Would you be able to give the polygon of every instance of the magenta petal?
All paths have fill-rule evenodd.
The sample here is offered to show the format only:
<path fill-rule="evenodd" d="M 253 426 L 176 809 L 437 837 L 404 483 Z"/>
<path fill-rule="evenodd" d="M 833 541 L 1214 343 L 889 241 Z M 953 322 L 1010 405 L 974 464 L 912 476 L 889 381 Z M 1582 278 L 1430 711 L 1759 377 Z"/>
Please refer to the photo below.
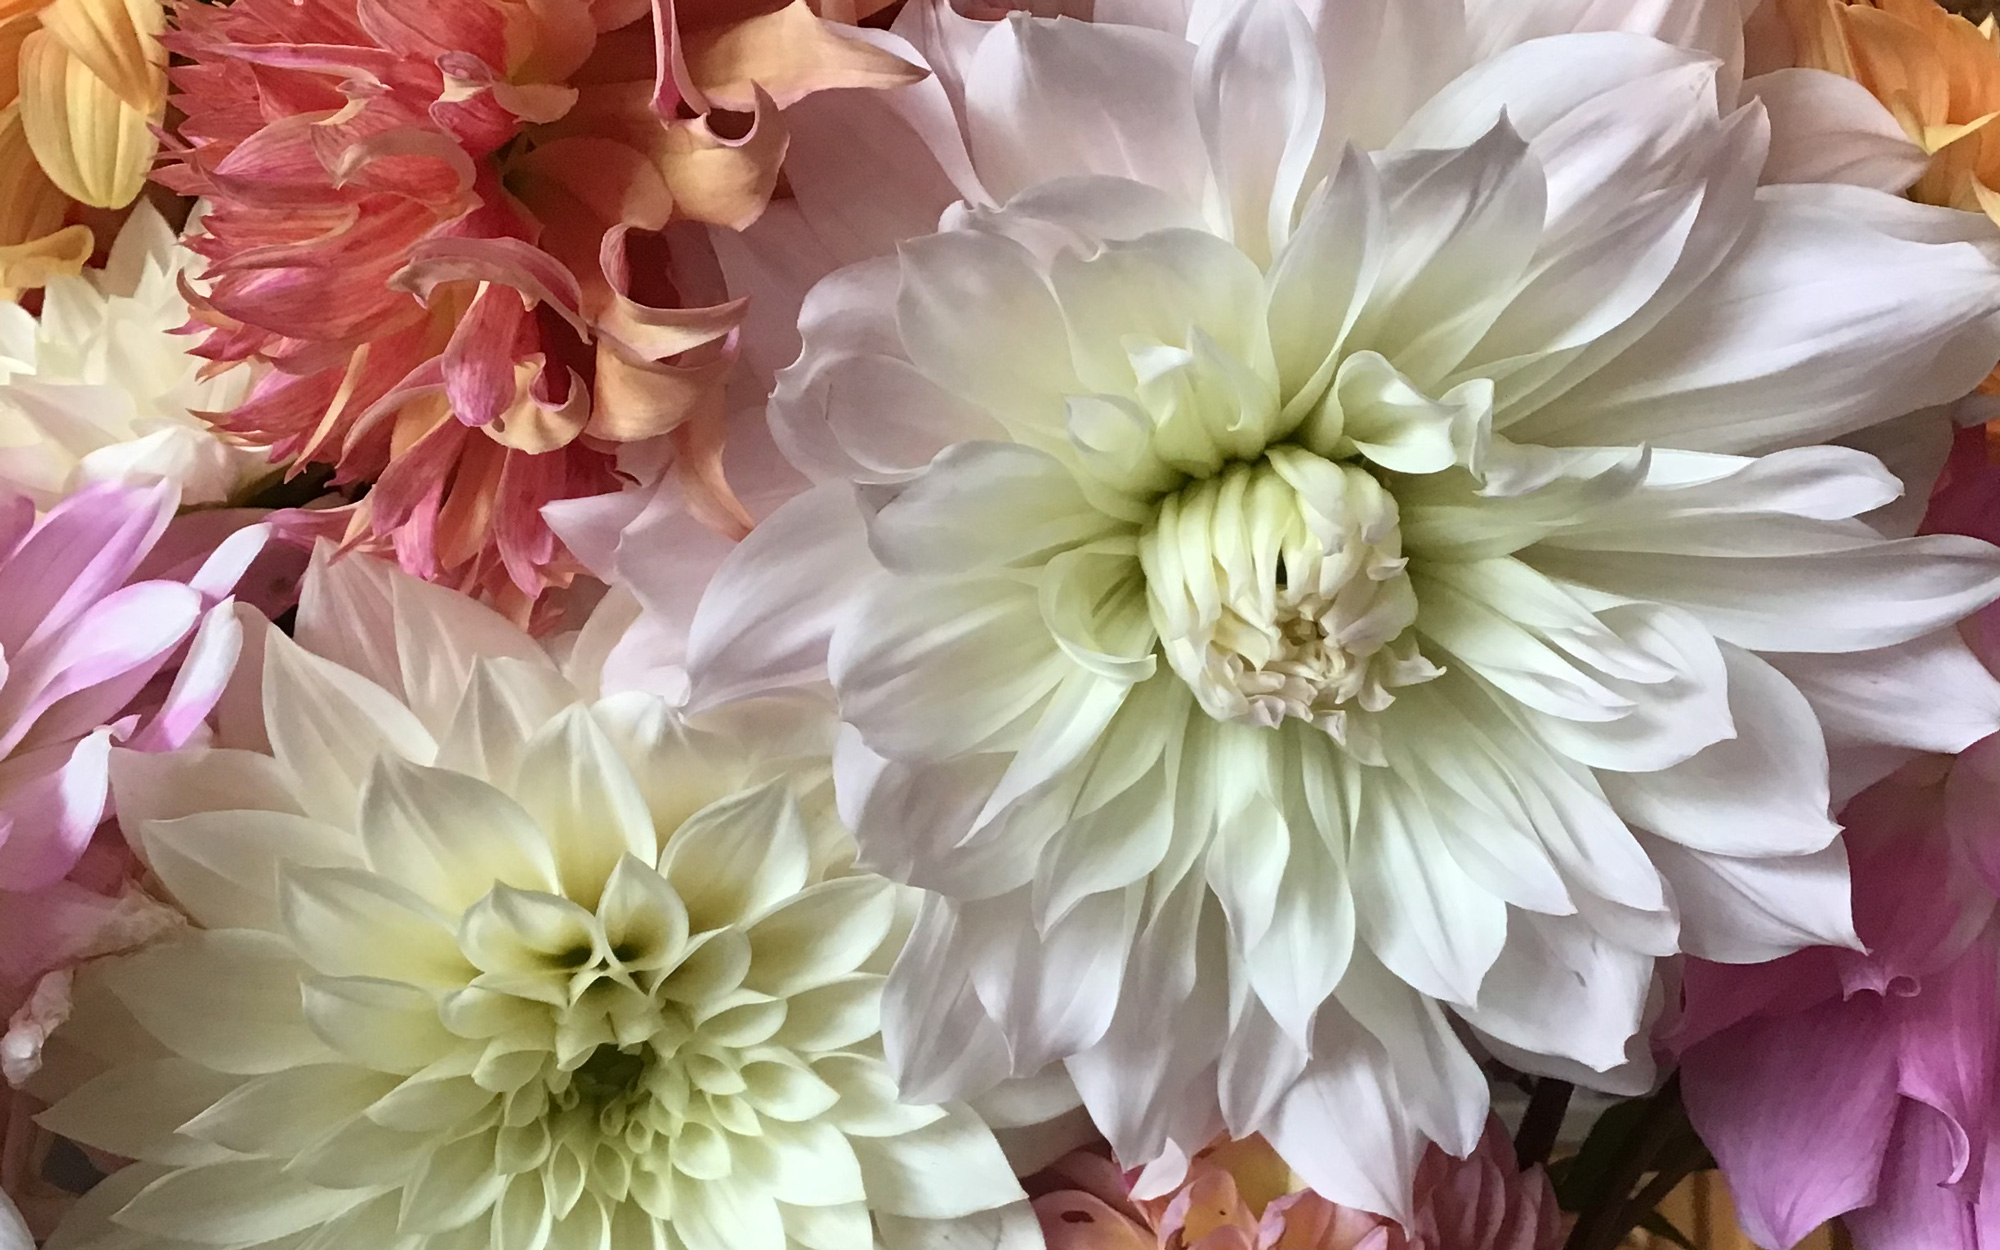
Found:
<path fill-rule="evenodd" d="M 1951 840 L 1973 866 L 1987 889 L 2000 894 L 2000 735 L 1992 735 L 1971 746 L 1954 761 L 1945 789 L 1944 826 Z"/>
<path fill-rule="evenodd" d="M 1994 1066 L 2000 1059 L 2000 985 L 1995 970 L 2000 964 L 2000 942 L 1990 930 L 1947 969 L 1925 977 L 1917 994 L 1887 1004 L 1900 1032 L 1899 1087 L 1903 1095 L 1935 1108 L 1950 1145 L 1950 1167 L 1944 1177 L 1968 1200 L 1979 1192 L 1994 1086 Z"/>
<path fill-rule="evenodd" d="M 1953 1137 L 1942 1117 L 1930 1107 L 1914 1101 L 1904 1101 L 1898 1117 L 1881 1178 L 1879 1197 L 1870 1207 L 1850 1213 L 1845 1220 L 1859 1244 L 1871 1250 L 1981 1250 L 1971 1205 L 1942 1182 L 1952 1168 Z"/>
<path fill-rule="evenodd" d="M 1781 1020 L 1755 1020 L 1738 1026 L 1690 1050 L 1682 1064 L 1683 1093 L 1692 1124 L 1712 1150 L 1735 1195 L 1743 1230 L 1763 1246 L 1790 1247 L 1830 1217 L 1872 1202 L 1897 1109 L 1895 1034 L 1879 998 L 1866 994 L 1848 1002 L 1834 1001 Z"/>

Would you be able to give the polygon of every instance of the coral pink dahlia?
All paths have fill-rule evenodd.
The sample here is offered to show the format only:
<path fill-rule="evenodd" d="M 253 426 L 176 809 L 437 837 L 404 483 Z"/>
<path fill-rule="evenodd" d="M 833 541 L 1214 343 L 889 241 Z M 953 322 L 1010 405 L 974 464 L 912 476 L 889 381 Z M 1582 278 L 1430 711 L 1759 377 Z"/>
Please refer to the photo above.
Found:
<path fill-rule="evenodd" d="M 707 521 L 725 530 L 748 527 L 719 470 L 722 380 L 732 364 L 740 302 L 728 302 L 698 222 L 746 225 L 770 196 L 787 140 L 777 109 L 814 89 L 907 82 L 920 72 L 869 45 L 835 34 L 801 2 L 727 26 L 682 31 L 665 0 L 460 0 L 413 5 L 381 0 L 241 0 L 228 6 L 183 5 L 170 44 L 191 63 L 173 70 L 183 138 L 161 180 L 214 205 L 191 247 L 209 262 L 196 318 L 210 328 L 197 353 L 221 365 L 260 358 L 276 366 L 240 408 L 216 420 L 231 433 L 297 463 L 333 462 L 338 485 L 373 484 L 349 515 L 349 543 L 394 555 L 407 571 L 479 595 L 524 618 L 542 589 L 566 582 L 576 566 L 539 517 L 542 504 L 614 489 L 624 469 L 670 463 L 705 503 Z"/>

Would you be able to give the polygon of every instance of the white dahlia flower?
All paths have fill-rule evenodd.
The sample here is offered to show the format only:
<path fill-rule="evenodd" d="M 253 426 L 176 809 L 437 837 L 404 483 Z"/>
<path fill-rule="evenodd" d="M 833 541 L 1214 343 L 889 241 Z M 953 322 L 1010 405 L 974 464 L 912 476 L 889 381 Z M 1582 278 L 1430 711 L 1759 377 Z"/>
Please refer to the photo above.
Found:
<path fill-rule="evenodd" d="M 75 1014 L 51 1042 L 46 1081 L 74 1085 L 41 1120 L 46 1127 L 135 1162 L 97 1186 L 60 1229 L 51 1247 L 313 1246 L 319 1250 L 827 1250 L 1034 1243 L 1034 1221 L 991 1130 L 964 1106 L 900 1104 L 878 1041 L 881 983 L 909 920 L 908 890 L 852 868 L 852 844 L 833 811 L 826 757 L 830 720 L 810 699 L 766 700 L 687 720 L 654 695 L 580 689 L 527 637 L 472 602 L 356 557 L 312 571 L 296 642 L 269 628 L 247 661 L 249 706 L 224 707 L 221 748 L 115 761 L 121 815 L 159 879 L 201 928 L 78 973 Z"/>
<path fill-rule="evenodd" d="M 829 672 L 845 725 L 835 778 L 867 865 L 934 891 L 889 982 L 887 1045 L 906 1097 L 957 1097 L 1061 1059 L 1122 1159 L 1172 1161 L 1221 1131 L 1268 1134 L 1315 1188 L 1340 1203 L 1397 1211 L 1423 1136 L 1463 1155 L 1477 1143 L 1488 1092 L 1461 1032 L 1516 1065 L 1616 1086 L 1647 1081 L 1641 1030 L 1656 956 L 1762 961 L 1807 943 L 1852 943 L 1844 857 L 1829 811 L 1828 741 L 1952 751 L 2000 725 L 1995 686 L 1947 627 L 2000 592 L 2000 552 L 1967 538 L 1889 538 L 1866 519 L 1904 491 L 1878 459 L 1830 441 L 1971 389 L 1999 355 L 2000 269 L 1957 236 L 1962 222 L 1860 185 L 1767 187 L 1768 108 L 1740 85 L 1736 3 L 1492 0 L 1199 0 L 1169 30 L 1027 17 L 980 25 L 918 0 L 899 24 L 937 73 L 898 95 L 802 110 L 799 131 L 841 123 L 872 141 L 794 177 L 806 225 L 894 250 L 831 275 L 805 301 L 801 358 L 780 376 L 770 415 L 781 447 L 820 484 L 756 529 L 712 585 L 688 640 L 695 706 Z M 1791 132 L 1787 176 L 1838 174 L 1839 134 L 1817 173 Z M 1780 88 L 1789 104 L 1846 88 L 1811 77 Z M 734 264 L 782 262 L 755 233 Z"/>
<path fill-rule="evenodd" d="M 196 340 L 180 333 L 190 316 L 180 284 L 193 258 L 158 212 L 141 198 L 113 243 L 104 268 L 51 278 L 43 290 L 42 312 L 36 317 L 12 301 L 0 301 L 0 481 L 33 496 L 44 508 L 71 491 L 99 482 L 174 481 L 187 505 L 217 504 L 271 468 L 263 451 L 232 446 L 218 438 L 196 413 L 233 409 L 248 392 L 252 375 L 246 367 L 204 377 L 204 360 L 189 353 Z"/>

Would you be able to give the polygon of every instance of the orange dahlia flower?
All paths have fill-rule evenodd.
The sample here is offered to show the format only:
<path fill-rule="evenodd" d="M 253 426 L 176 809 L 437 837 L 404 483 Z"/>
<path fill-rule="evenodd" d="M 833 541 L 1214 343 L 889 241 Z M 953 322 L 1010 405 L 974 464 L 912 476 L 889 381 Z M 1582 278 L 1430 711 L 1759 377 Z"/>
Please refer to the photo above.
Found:
<path fill-rule="evenodd" d="M 94 250 L 91 229 L 75 222 L 78 205 L 101 209 L 121 209 L 138 197 L 158 147 L 151 130 L 162 118 L 166 95 L 165 54 L 158 40 L 166 19 L 162 0 L 0 0 L 0 298 L 10 298 L 58 273 L 77 273 Z"/>
<path fill-rule="evenodd" d="M 183 5 L 166 43 L 189 62 L 170 71 L 185 120 L 160 181 L 212 204 L 190 247 L 208 261 L 194 315 L 209 329 L 197 352 L 221 366 L 258 358 L 273 365 L 240 408 L 213 418 L 223 430 L 295 464 L 333 463 L 336 485 L 370 485 L 346 515 L 348 545 L 393 555 L 407 571 L 479 596 L 525 621 L 544 588 L 566 583 L 577 567 L 540 517 L 547 502 L 600 493 L 670 465 L 712 525 L 739 533 L 749 523 L 721 476 L 722 383 L 732 364 L 742 301 L 728 301 L 701 223 L 747 225 L 772 194 L 787 141 L 780 108 L 818 88 L 904 84 L 922 72 L 825 24 L 802 1 L 745 17 L 743 4 L 684 3 L 678 24 L 673 0 L 241 0 Z"/>

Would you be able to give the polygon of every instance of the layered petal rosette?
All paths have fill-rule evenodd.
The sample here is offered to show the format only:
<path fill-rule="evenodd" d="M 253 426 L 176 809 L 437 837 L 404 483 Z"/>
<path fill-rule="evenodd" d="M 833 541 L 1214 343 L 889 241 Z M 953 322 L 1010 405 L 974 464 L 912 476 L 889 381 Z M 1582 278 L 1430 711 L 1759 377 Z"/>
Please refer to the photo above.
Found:
<path fill-rule="evenodd" d="M 1771 131 L 1761 103 L 1739 104 L 1737 5 L 1220 0 L 1154 27 L 1016 17 L 984 27 L 917 3 L 899 21 L 937 77 L 890 100 L 937 159 L 929 178 L 853 163 L 837 176 L 881 185 L 881 233 L 945 207 L 940 227 L 826 278 L 805 301 L 802 357 L 781 375 L 770 416 L 781 446 L 819 484 L 751 533 L 709 590 L 688 642 L 696 705 L 829 673 L 847 726 L 835 770 L 866 863 L 933 891 L 891 982 L 885 1040 L 906 1097 L 954 1097 L 1061 1060 L 1123 1160 L 1172 1164 L 1214 1137 L 1262 1132 L 1332 1202 L 1399 1213 L 1425 1137 L 1463 1156 L 1485 1125 L 1487 1086 L 1456 1029 L 1516 1066 L 1629 1089 L 1648 1080 L 1640 1033 L 1656 956 L 1762 961 L 1809 943 L 1853 944 L 1826 744 L 1960 745 L 1992 729 L 1926 718 L 1918 698 L 1993 689 L 1947 626 L 2000 592 L 2000 552 L 1967 537 L 1887 538 L 1865 519 L 1904 489 L 1877 459 L 1831 440 L 1970 390 L 1998 356 L 1996 271 L 1951 216 L 1856 186 L 1759 186 Z"/>
<path fill-rule="evenodd" d="M 38 317 L 14 303 L 0 304 L 0 479 L 47 507 L 73 489 L 98 482 L 167 480 L 176 484 L 185 505 L 220 504 L 271 469 L 265 453 L 226 442 L 196 414 L 226 412 L 243 398 L 252 380 L 247 369 L 207 377 L 183 330 L 189 313 L 180 285 L 192 259 L 157 209 L 141 201 L 121 228 L 102 267 L 48 279 Z"/>
<path fill-rule="evenodd" d="M 483 597 L 523 620 L 544 588 L 567 583 L 577 567 L 541 520 L 544 503 L 604 492 L 669 465 L 701 494 L 709 523 L 737 533 L 749 524 L 719 473 L 724 384 L 734 358 L 741 303 L 728 300 L 698 221 L 740 225 L 754 219 L 773 189 L 787 141 L 779 107 L 817 89 L 904 83 L 920 72 L 876 47 L 836 34 L 803 4 L 684 32 L 669 5 L 577 0 L 461 0 L 413 9 L 383 0 L 250 0 L 225 6 L 185 4 L 170 42 L 189 62 L 174 71 L 177 104 L 188 116 L 162 180 L 213 205 L 191 247 L 207 260 L 201 355 L 220 363 L 262 359 L 274 366 L 222 428 L 284 460 L 335 464 L 335 485 L 373 484 L 350 514 L 349 543 L 395 557 L 407 571 Z"/>
<path fill-rule="evenodd" d="M 910 918 L 905 888 L 854 869 L 852 845 L 834 813 L 825 753 L 832 722 L 812 699 L 765 700 L 689 720 L 648 693 L 599 695 L 490 610 L 357 556 L 310 573 L 296 641 L 265 629 L 212 750 L 116 759 L 122 821 L 200 929 L 78 974 L 77 1005 L 38 1090 L 92 1074 L 41 1118 L 46 1127 L 134 1162 L 86 1196 L 54 1245 L 585 1248 L 639 1246 L 718 1250 L 1032 1244 L 1034 1219 L 991 1131 L 963 1105 L 899 1104 L 878 1043 L 880 986 Z"/>

